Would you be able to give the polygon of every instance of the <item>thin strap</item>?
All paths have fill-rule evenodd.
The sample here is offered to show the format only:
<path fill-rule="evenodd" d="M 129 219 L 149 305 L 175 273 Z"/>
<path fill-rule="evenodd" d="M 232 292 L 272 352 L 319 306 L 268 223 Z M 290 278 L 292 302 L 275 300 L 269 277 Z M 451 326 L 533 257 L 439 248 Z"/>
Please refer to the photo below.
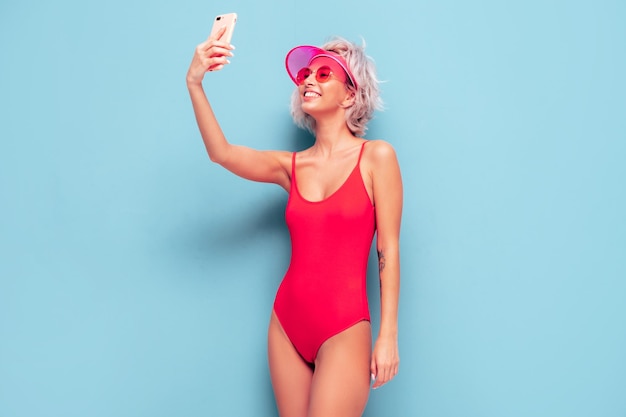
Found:
<path fill-rule="evenodd" d="M 361 158 L 365 145 L 367 142 L 368 141 L 364 141 L 361 148 L 358 159 L 357 164 L 357 166 L 360 166 L 360 162 Z"/>
<path fill-rule="evenodd" d="M 291 175 L 292 183 L 295 179 L 296 173 L 295 160 L 296 162 L 296 152 L 293 152 L 292 155 L 292 171 Z"/>

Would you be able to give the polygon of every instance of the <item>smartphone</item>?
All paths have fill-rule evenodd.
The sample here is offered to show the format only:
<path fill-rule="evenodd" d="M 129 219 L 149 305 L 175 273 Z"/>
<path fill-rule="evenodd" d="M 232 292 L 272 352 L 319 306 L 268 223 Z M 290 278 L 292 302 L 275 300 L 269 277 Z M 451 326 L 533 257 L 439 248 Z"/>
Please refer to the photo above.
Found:
<path fill-rule="evenodd" d="M 237 13 L 228 13 L 216 16 L 213 25 L 211 32 L 211 36 L 217 33 L 221 28 L 225 26 L 227 28 L 225 32 L 220 39 L 229 43 L 231 42 L 232 37 L 236 21 L 237 21 Z"/>

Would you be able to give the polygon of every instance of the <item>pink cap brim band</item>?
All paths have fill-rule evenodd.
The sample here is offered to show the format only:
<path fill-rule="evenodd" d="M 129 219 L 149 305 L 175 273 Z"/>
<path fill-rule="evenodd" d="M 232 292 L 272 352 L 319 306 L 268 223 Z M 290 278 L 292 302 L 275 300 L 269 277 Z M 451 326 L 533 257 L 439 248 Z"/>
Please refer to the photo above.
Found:
<path fill-rule="evenodd" d="M 314 46 L 303 45 L 294 48 L 288 52 L 285 61 L 286 68 L 289 75 L 293 82 L 297 85 L 296 76 L 299 70 L 305 67 L 308 67 L 313 59 L 322 56 L 330 58 L 337 62 L 344 70 L 353 86 L 358 90 L 358 87 L 355 78 L 349 69 L 347 64 L 344 58 L 337 54 Z"/>

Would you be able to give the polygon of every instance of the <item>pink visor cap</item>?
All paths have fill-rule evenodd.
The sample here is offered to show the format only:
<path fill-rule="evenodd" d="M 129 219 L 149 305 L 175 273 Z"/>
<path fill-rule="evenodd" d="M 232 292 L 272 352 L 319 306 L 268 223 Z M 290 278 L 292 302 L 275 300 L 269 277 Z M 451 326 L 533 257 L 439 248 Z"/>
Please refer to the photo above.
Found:
<path fill-rule="evenodd" d="M 286 68 L 289 76 L 297 86 L 296 76 L 299 70 L 309 66 L 313 59 L 320 57 L 327 57 L 332 59 L 338 63 L 344 70 L 353 86 L 358 89 L 357 83 L 344 58 L 337 54 L 314 46 L 302 45 L 304 46 L 297 46 L 288 52 L 285 61 Z"/>

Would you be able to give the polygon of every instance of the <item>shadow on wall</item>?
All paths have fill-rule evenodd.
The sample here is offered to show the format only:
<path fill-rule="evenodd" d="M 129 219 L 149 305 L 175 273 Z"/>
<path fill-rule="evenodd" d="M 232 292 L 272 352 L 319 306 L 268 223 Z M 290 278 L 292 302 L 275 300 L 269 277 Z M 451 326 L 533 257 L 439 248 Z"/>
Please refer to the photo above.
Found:
<path fill-rule="evenodd" d="M 279 244 L 285 257 L 289 257 L 289 238 L 285 224 L 284 213 L 287 197 L 286 192 L 283 197 L 274 194 L 269 198 L 259 198 L 247 201 L 243 206 L 234 207 L 224 203 L 224 207 L 212 213 L 205 213 L 198 221 L 189 222 L 178 227 L 173 238 L 178 242 L 180 251 L 195 261 L 210 262 L 217 257 L 229 257 L 238 252 L 244 255 L 251 249 L 256 250 L 269 244 L 274 246 Z"/>
<path fill-rule="evenodd" d="M 239 250 L 249 246 L 263 245 L 269 237 L 273 237 L 279 234 L 284 234 L 288 238 L 284 214 L 288 195 L 280 196 L 273 194 L 270 198 L 264 198 L 246 202 L 245 207 L 235 208 L 236 213 L 224 211 L 222 218 L 212 218 L 212 227 L 205 235 L 204 243 L 207 249 L 214 248 L 229 250 Z"/>
<path fill-rule="evenodd" d="M 179 223 L 170 225 L 174 228 L 166 239 L 168 247 L 174 246 L 175 256 L 185 258 L 184 264 L 193 264 L 199 268 L 214 267 L 216 259 L 232 259 L 235 253 L 239 259 L 257 259 L 264 250 L 272 252 L 273 264 L 280 268 L 285 268 L 289 261 L 290 253 L 290 243 L 288 231 L 285 222 L 285 209 L 289 194 L 274 184 L 244 183 L 238 186 L 236 196 L 223 195 L 223 197 L 213 195 L 210 200 L 203 201 L 201 205 L 195 208 Z M 301 150 L 311 146 L 314 140 L 313 136 L 307 131 L 292 125 L 279 134 L 285 138 L 283 146 L 289 150 Z M 252 190 L 247 196 L 241 197 L 241 193 L 246 193 L 246 189 Z M 226 177 L 233 174 L 225 173 Z"/>
<path fill-rule="evenodd" d="M 206 219 L 209 223 L 195 231 L 198 245 L 205 250 L 240 250 L 248 246 L 264 245 L 269 236 L 273 242 L 275 237 L 281 236 L 280 240 L 287 250 L 284 254 L 289 255 L 290 242 L 285 221 L 285 210 L 289 194 L 281 191 L 264 194 L 262 198 L 245 201 L 243 206 L 229 208 L 225 206 L 220 217 L 212 216 Z M 300 150 L 310 147 L 314 143 L 314 138 L 309 132 L 292 125 L 288 134 L 291 149 Z M 257 184 L 253 186 L 267 187 L 267 184 Z"/>

